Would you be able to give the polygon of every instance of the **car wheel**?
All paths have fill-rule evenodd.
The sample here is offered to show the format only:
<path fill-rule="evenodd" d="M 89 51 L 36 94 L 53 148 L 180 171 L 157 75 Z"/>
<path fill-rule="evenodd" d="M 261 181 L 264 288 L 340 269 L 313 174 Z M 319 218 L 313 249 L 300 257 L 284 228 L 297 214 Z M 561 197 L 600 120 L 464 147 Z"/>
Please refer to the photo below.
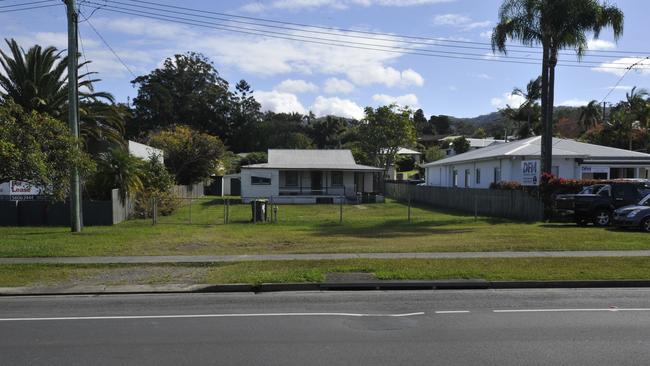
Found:
<path fill-rule="evenodd" d="M 641 224 L 641 229 L 646 232 L 650 232 L 650 217 L 648 217 L 643 220 Z"/>
<path fill-rule="evenodd" d="M 609 226 L 611 222 L 611 214 L 609 210 L 604 209 L 600 209 L 595 212 L 594 219 L 593 218 L 594 225 L 602 227 Z"/>

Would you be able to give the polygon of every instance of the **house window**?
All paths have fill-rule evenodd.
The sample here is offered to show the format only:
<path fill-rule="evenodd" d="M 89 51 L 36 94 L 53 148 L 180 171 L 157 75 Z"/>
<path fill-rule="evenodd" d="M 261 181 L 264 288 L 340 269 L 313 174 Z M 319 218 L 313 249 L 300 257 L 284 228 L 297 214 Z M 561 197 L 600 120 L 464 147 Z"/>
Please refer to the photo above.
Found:
<path fill-rule="evenodd" d="M 251 176 L 251 184 L 254 185 L 270 185 L 271 183 L 271 178 L 267 177 Z"/>
<path fill-rule="evenodd" d="M 458 171 L 454 169 L 453 172 L 453 187 L 458 187 Z"/>
<path fill-rule="evenodd" d="M 343 186 L 343 172 L 339 171 L 335 171 L 331 172 L 331 185 L 334 187 L 338 187 Z"/>
<path fill-rule="evenodd" d="M 475 183 L 478 185 L 482 184 L 481 183 L 481 169 L 479 168 L 477 168 L 475 174 Z"/>
<path fill-rule="evenodd" d="M 499 167 L 495 167 L 494 170 L 494 178 L 493 182 L 496 183 L 500 182 L 501 180 L 501 168 Z"/>
<path fill-rule="evenodd" d="M 298 172 L 294 171 L 286 171 L 285 174 L 285 186 L 290 187 L 294 187 L 298 186 Z"/>
<path fill-rule="evenodd" d="M 465 169 L 465 180 L 464 185 L 466 188 L 470 186 L 470 182 L 471 176 L 470 169 Z"/>

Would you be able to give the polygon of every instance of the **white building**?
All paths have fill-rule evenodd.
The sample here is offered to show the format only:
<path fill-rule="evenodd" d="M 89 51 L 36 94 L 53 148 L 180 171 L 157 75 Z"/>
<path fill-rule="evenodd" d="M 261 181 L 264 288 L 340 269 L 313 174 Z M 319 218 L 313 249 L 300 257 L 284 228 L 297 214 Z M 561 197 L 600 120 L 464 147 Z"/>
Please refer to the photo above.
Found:
<path fill-rule="evenodd" d="M 540 174 L 525 183 L 524 178 L 530 178 L 530 173 L 524 173 L 524 166 L 532 166 L 526 162 L 537 166 L 538 173 L 541 148 L 541 136 L 521 140 L 493 145 L 426 164 L 424 164 L 426 185 L 448 187 L 488 188 L 492 182 L 506 181 L 515 181 L 523 184 L 538 183 Z M 553 138 L 553 156 L 552 169 L 555 176 L 572 179 L 650 178 L 650 154 L 648 154 L 579 142 L 567 139 Z"/>
<path fill-rule="evenodd" d="M 241 168 L 241 194 L 243 202 L 248 202 L 255 198 L 268 198 L 277 203 L 300 203 L 337 202 L 338 197 L 355 198 L 358 193 L 368 193 L 374 191 L 374 174 L 381 172 L 381 168 L 362 165 L 356 163 L 350 150 L 292 150 L 270 149 L 268 153 L 268 163 L 248 165 Z"/>
<path fill-rule="evenodd" d="M 412 158 L 415 163 L 416 168 L 420 164 L 421 160 L 422 153 L 418 151 L 403 147 L 399 147 L 396 154 L 398 158 L 404 157 L 408 157 Z M 395 166 L 391 166 L 388 170 L 387 179 L 390 179 L 394 180 L 399 179 L 403 179 L 402 174 L 398 173 Z M 386 154 L 388 150 L 387 148 L 382 149 L 382 154 Z"/>
<path fill-rule="evenodd" d="M 150 146 L 133 141 L 129 140 L 128 143 L 128 150 L 130 155 L 146 160 L 150 159 L 151 156 L 157 156 L 159 161 L 164 164 L 164 151 Z"/>

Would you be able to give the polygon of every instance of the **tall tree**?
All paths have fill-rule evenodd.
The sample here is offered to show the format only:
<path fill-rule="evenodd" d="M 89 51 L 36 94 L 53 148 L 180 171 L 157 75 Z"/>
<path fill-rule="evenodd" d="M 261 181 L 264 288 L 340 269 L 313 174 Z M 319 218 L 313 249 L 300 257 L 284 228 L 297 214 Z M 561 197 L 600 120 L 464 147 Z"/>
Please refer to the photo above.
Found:
<path fill-rule="evenodd" d="M 433 129 L 436 134 L 442 135 L 446 135 L 451 133 L 451 121 L 449 117 L 444 115 L 436 116 L 432 115 L 429 120 L 429 122 Z"/>
<path fill-rule="evenodd" d="M 66 124 L 46 114 L 34 111 L 26 112 L 23 108 L 9 100 L 0 103 L 0 183 L 12 180 L 25 181 L 40 187 L 49 187 L 51 195 L 57 200 L 63 200 L 69 192 L 71 170 L 76 165 L 82 173 L 87 173 L 95 167 L 89 156 L 79 149 L 69 129 Z"/>
<path fill-rule="evenodd" d="M 346 121 L 342 118 L 331 116 L 326 116 L 325 118 L 313 120 L 308 127 L 308 134 L 314 142 L 317 148 L 321 149 L 334 148 L 340 148 L 342 136 L 346 129 Z"/>
<path fill-rule="evenodd" d="M 37 44 L 25 52 L 14 39 L 6 40 L 10 54 L 0 51 L 0 65 L 5 73 L 0 73 L 0 99 L 11 99 L 26 111 L 35 111 L 41 113 L 46 113 L 55 118 L 67 122 L 68 108 L 68 87 L 66 75 L 68 63 L 67 56 L 63 56 L 63 51 L 59 51 L 54 47 L 43 48 Z M 101 80 L 92 77 L 96 72 L 80 73 L 78 82 L 80 105 L 79 117 L 80 121 L 80 133 L 86 142 L 93 140 L 101 140 L 116 144 L 123 144 L 124 124 L 124 115 L 114 103 L 114 99 L 111 94 L 104 92 L 95 92 L 92 84 Z M 79 64 L 79 69 L 87 67 L 91 62 L 87 61 Z"/>
<path fill-rule="evenodd" d="M 505 53 L 508 39 L 516 40 L 527 46 L 542 45 L 541 97 L 543 129 L 542 140 L 542 172 L 551 173 L 552 161 L 553 112 L 554 98 L 555 68 L 557 64 L 559 50 L 573 48 L 576 52 L 579 60 L 583 55 L 587 47 L 587 33 L 591 31 L 596 39 L 603 28 L 611 26 L 616 41 L 623 32 L 623 12 L 615 6 L 603 4 L 596 0 L 504 0 L 499 11 L 499 22 L 493 30 L 491 42 L 493 49 Z"/>
<path fill-rule="evenodd" d="M 255 147 L 254 134 L 256 129 L 260 127 L 263 114 L 261 112 L 261 105 L 255 100 L 251 86 L 244 80 L 240 80 L 235 87 L 235 92 L 232 97 L 231 114 L 230 112 L 229 127 L 223 137 L 227 142 L 230 149 L 235 152 L 251 152 Z"/>
<path fill-rule="evenodd" d="M 219 136 L 224 139 L 229 135 L 229 119 L 232 106 L 232 98 L 228 82 L 220 77 L 213 65 L 206 57 L 198 53 L 191 52 L 184 54 L 179 54 L 165 60 L 162 67 L 154 70 L 147 75 L 137 77 L 131 82 L 139 87 L 137 96 L 132 100 L 135 107 L 133 123 L 137 124 L 136 131 L 142 136 L 149 131 L 167 128 L 176 124 L 185 124 L 196 130 Z"/>
<path fill-rule="evenodd" d="M 376 108 L 367 107 L 365 110 L 365 117 L 360 127 L 360 134 L 362 137 L 361 146 L 369 160 L 375 165 L 383 168 L 387 170 L 395 163 L 399 147 L 404 146 L 412 146 L 416 140 L 415 130 L 411 121 L 411 112 L 407 109 L 399 109 L 394 105 L 389 105 Z"/>
<path fill-rule="evenodd" d="M 602 122 L 603 118 L 602 114 L 602 110 L 600 106 L 598 101 L 592 100 L 585 106 L 580 107 L 580 111 L 579 122 L 585 131 L 597 125 Z"/>
<path fill-rule="evenodd" d="M 418 135 L 431 134 L 433 133 L 433 129 L 430 123 L 426 118 L 422 109 L 417 109 L 413 115 L 413 121 L 416 131 Z"/>
<path fill-rule="evenodd" d="M 191 184 L 199 182 L 207 178 L 216 173 L 225 152 L 225 146 L 218 137 L 213 136 L 194 130 L 187 126 L 178 125 L 166 130 L 159 131 L 150 136 L 148 144 L 164 151 L 164 162 L 168 169 L 175 175 L 175 179 L 178 184 Z"/>

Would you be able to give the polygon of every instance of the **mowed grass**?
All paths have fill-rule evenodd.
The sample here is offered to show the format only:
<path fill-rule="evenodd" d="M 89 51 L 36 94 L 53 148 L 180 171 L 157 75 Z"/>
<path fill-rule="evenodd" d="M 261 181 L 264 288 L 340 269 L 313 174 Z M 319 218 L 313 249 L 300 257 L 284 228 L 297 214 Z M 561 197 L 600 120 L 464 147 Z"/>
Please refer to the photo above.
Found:
<path fill-rule="evenodd" d="M 497 280 L 603 280 L 650 279 L 650 257 L 585 257 L 579 258 L 503 258 L 481 259 L 410 259 L 388 260 L 364 259 L 345 260 L 245 262 L 218 264 L 134 265 L 0 265 L 0 287 L 31 286 L 53 286 L 61 288 L 79 285 L 171 284 L 278 283 L 323 282 L 327 273 L 365 272 L 372 273 L 381 280 L 474 279 Z"/>
<path fill-rule="evenodd" d="M 218 200 L 203 199 L 184 206 L 172 216 L 160 217 L 158 225 L 152 226 L 150 220 L 133 220 L 109 227 L 86 227 L 82 234 L 72 234 L 67 227 L 0 227 L 0 257 L 92 256 L 127 255 L 198 255 L 375 252 L 492 251 L 579 250 L 617 250 L 650 249 L 650 235 L 637 231 L 605 229 L 591 227 L 583 228 L 568 224 L 526 223 L 456 214 L 418 206 L 411 209 L 412 223 L 407 222 L 407 206 L 393 201 L 381 204 L 343 205 L 343 224 L 339 223 L 339 205 L 282 205 L 278 211 L 278 223 L 250 223 L 250 205 L 232 205 L 230 212 L 231 224 L 223 225 L 224 206 Z"/>

